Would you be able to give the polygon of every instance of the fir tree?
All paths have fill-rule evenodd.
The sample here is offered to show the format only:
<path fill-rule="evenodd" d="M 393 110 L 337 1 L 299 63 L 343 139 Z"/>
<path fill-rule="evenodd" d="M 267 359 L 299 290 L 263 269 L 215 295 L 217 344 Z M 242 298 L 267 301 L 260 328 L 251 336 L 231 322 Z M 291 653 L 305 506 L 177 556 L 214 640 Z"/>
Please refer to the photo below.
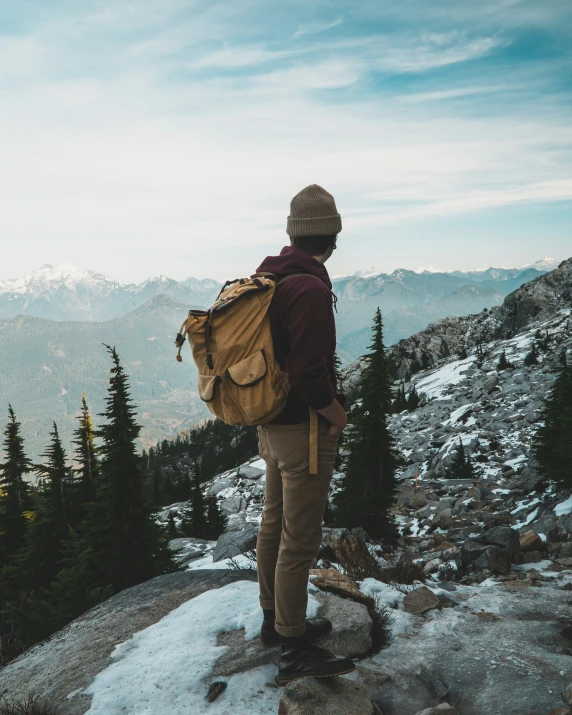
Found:
<path fill-rule="evenodd" d="M 500 371 L 508 369 L 513 367 L 512 363 L 509 362 L 506 357 L 506 352 L 503 350 L 500 357 L 496 367 L 497 371 Z"/>
<path fill-rule="evenodd" d="M 542 474 L 562 488 L 572 488 L 572 366 L 563 366 L 545 402 L 543 413 L 544 424 L 538 429 L 533 450 Z"/>
<path fill-rule="evenodd" d="M 391 511 L 397 488 L 395 476 L 396 467 L 400 461 L 395 448 L 394 439 L 387 426 L 387 415 L 391 412 L 392 398 L 391 382 L 386 362 L 381 313 L 378 308 L 374 319 L 373 336 L 369 354 L 365 356 L 364 366 L 357 384 L 357 400 L 351 412 L 346 447 L 349 452 L 341 488 L 334 498 L 336 508 L 335 519 L 337 524 L 348 528 L 363 527 L 370 536 L 384 538 L 393 542 L 397 537 L 398 531 Z"/>
<path fill-rule="evenodd" d="M 412 386 L 407 397 L 406 406 L 410 412 L 416 409 L 419 405 L 421 400 L 416 390 L 415 385 Z"/>
<path fill-rule="evenodd" d="M 457 354 L 459 358 L 463 360 L 468 358 L 468 354 L 465 346 L 463 344 Z"/>
<path fill-rule="evenodd" d="M 172 558 L 161 530 L 154 520 L 150 508 L 144 498 L 142 473 L 135 443 L 141 429 L 135 418 L 135 410 L 130 397 L 128 378 L 121 365 L 115 348 L 107 347 L 112 359 L 112 366 L 105 412 L 101 415 L 107 422 L 95 434 L 102 440 L 101 455 L 95 502 L 89 504 L 87 516 L 82 529 L 85 535 L 85 546 L 91 550 L 93 567 L 92 586 L 101 588 L 109 586 L 116 592 L 175 569 Z"/>
<path fill-rule="evenodd" d="M 422 352 L 421 368 L 424 370 L 428 369 L 431 365 L 431 363 L 430 359 L 428 355 L 425 351 L 422 351 Z"/>
<path fill-rule="evenodd" d="M 30 471 L 33 466 L 24 453 L 23 439 L 20 433 L 21 424 L 17 420 L 11 404 L 8 409 L 9 420 L 4 432 L 5 437 L 3 446 L 6 459 L 0 466 L 0 569 L 19 548 L 23 545 L 27 519 L 26 515 L 31 508 L 32 503 L 27 482 L 24 479 L 24 475 Z"/>
<path fill-rule="evenodd" d="M 179 532 L 176 523 L 174 519 L 174 514 L 170 511 L 168 515 L 167 528 L 167 537 L 169 541 L 170 541 L 179 537 Z"/>
<path fill-rule="evenodd" d="M 392 404 L 392 412 L 396 413 L 400 413 L 407 408 L 407 399 L 405 393 L 405 389 L 403 381 L 399 386 L 394 400 Z"/>
<path fill-rule="evenodd" d="M 200 484 L 200 476 L 198 466 L 198 460 L 195 459 L 195 464 L 193 482 L 190 498 L 190 508 L 185 511 L 181 524 L 181 530 L 184 535 L 190 537 L 203 538 L 207 538 L 208 528 L 206 502 Z"/>
<path fill-rule="evenodd" d="M 463 444 L 461 439 L 459 439 L 459 443 L 454 452 L 448 469 L 447 470 L 445 476 L 450 479 L 476 479 L 476 473 L 472 461 L 469 456 L 466 455 Z"/>
<path fill-rule="evenodd" d="M 207 527 L 206 538 L 212 540 L 216 540 L 221 534 L 225 532 L 228 525 L 228 518 L 221 509 L 215 495 L 207 496 L 206 504 L 207 508 L 206 515 Z"/>
<path fill-rule="evenodd" d="M 86 505 L 94 501 L 95 497 L 98 468 L 94 443 L 94 430 L 85 395 L 82 395 L 82 409 L 79 418 L 79 425 L 74 433 L 75 457 L 78 465 L 75 470 L 76 478 L 74 482 L 74 498 L 75 516 L 72 520 L 72 525 L 76 528 L 86 515 Z"/>
<path fill-rule="evenodd" d="M 531 349 L 527 355 L 525 356 L 524 363 L 525 366 L 533 366 L 539 364 L 538 353 L 537 349 L 536 344 L 533 344 Z"/>

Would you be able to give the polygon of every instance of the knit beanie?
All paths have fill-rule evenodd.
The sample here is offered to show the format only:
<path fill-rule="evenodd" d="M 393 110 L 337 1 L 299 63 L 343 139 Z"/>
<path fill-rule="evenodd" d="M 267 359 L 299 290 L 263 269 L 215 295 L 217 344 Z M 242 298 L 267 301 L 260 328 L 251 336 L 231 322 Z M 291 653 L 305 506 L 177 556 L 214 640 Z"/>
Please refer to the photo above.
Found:
<path fill-rule="evenodd" d="M 287 219 L 286 233 L 291 237 L 310 236 L 320 236 L 337 235 L 342 229 L 341 217 L 337 210 L 334 197 L 319 185 L 312 184 L 300 191 L 292 200 L 290 206 L 290 214 Z"/>

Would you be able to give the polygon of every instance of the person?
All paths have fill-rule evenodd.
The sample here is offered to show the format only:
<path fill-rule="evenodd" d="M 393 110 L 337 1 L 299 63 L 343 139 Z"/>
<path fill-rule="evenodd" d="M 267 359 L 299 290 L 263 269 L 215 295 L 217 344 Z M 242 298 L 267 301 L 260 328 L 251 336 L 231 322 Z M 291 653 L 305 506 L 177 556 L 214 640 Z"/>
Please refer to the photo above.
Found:
<path fill-rule="evenodd" d="M 323 677 L 344 674 L 356 668 L 351 660 L 339 657 L 316 645 L 315 641 L 331 631 L 333 625 L 325 619 L 306 619 L 309 570 L 318 553 L 322 536 L 322 524 L 340 436 L 347 423 L 346 413 L 336 395 L 334 360 L 336 341 L 332 286 L 325 264 L 336 248 L 341 221 L 333 196 L 316 184 L 303 188 L 292 200 L 286 228 L 291 245 L 284 247 L 278 256 L 266 257 L 257 271 L 273 273 L 279 281 L 269 311 L 275 356 L 280 366 L 288 375 L 291 388 L 284 410 L 271 422 L 258 427 L 260 454 L 266 464 L 265 502 L 257 542 L 257 558 L 261 605 L 264 614 L 260 637 L 265 646 L 282 645 L 277 682 L 281 684 L 304 677 Z M 310 474 L 309 460 L 310 407 L 319 414 L 318 474 Z"/>

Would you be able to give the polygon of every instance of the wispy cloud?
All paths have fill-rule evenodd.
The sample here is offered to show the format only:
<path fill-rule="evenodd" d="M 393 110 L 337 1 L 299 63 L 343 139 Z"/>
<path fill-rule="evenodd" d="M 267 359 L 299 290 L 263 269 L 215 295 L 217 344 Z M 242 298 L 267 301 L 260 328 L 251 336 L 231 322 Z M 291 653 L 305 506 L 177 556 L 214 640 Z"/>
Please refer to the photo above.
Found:
<path fill-rule="evenodd" d="M 321 33 L 329 30 L 342 24 L 344 20 L 340 17 L 332 21 L 323 23 L 323 22 L 310 23 L 310 24 L 298 27 L 293 37 L 300 37 L 305 35 Z"/>

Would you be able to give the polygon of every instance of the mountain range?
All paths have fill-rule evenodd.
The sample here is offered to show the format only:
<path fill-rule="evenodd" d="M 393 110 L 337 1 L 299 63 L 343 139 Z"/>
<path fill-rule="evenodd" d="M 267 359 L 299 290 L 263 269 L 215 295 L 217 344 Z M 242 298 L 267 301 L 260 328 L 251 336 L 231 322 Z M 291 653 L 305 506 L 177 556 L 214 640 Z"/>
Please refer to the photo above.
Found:
<path fill-rule="evenodd" d="M 209 306 L 220 289 L 218 281 L 190 279 L 178 282 L 161 276 L 138 284 L 122 284 L 97 273 L 73 268 L 45 266 L 23 278 L 0 282 L 0 411 L 10 402 L 24 425 L 24 434 L 31 457 L 38 458 L 46 443 L 54 419 L 68 447 L 84 391 L 94 412 L 102 412 L 110 364 L 103 343 L 115 346 L 131 380 L 133 396 L 142 426 L 141 444 L 146 446 L 192 425 L 210 415 L 196 394 L 196 370 L 187 349 L 182 366 L 175 361 L 174 337 L 189 308 Z M 383 312 L 386 344 L 390 345 L 425 328 L 430 323 L 440 318 L 480 313 L 483 308 L 499 304 L 506 295 L 530 279 L 544 274 L 546 263 L 542 269 L 533 266 L 525 269 L 491 269 L 477 273 L 474 279 L 448 273 L 417 272 L 401 269 L 385 274 L 334 279 L 334 290 L 339 297 L 337 317 L 339 354 L 347 365 L 367 350 L 373 313 L 379 304 Z"/>

